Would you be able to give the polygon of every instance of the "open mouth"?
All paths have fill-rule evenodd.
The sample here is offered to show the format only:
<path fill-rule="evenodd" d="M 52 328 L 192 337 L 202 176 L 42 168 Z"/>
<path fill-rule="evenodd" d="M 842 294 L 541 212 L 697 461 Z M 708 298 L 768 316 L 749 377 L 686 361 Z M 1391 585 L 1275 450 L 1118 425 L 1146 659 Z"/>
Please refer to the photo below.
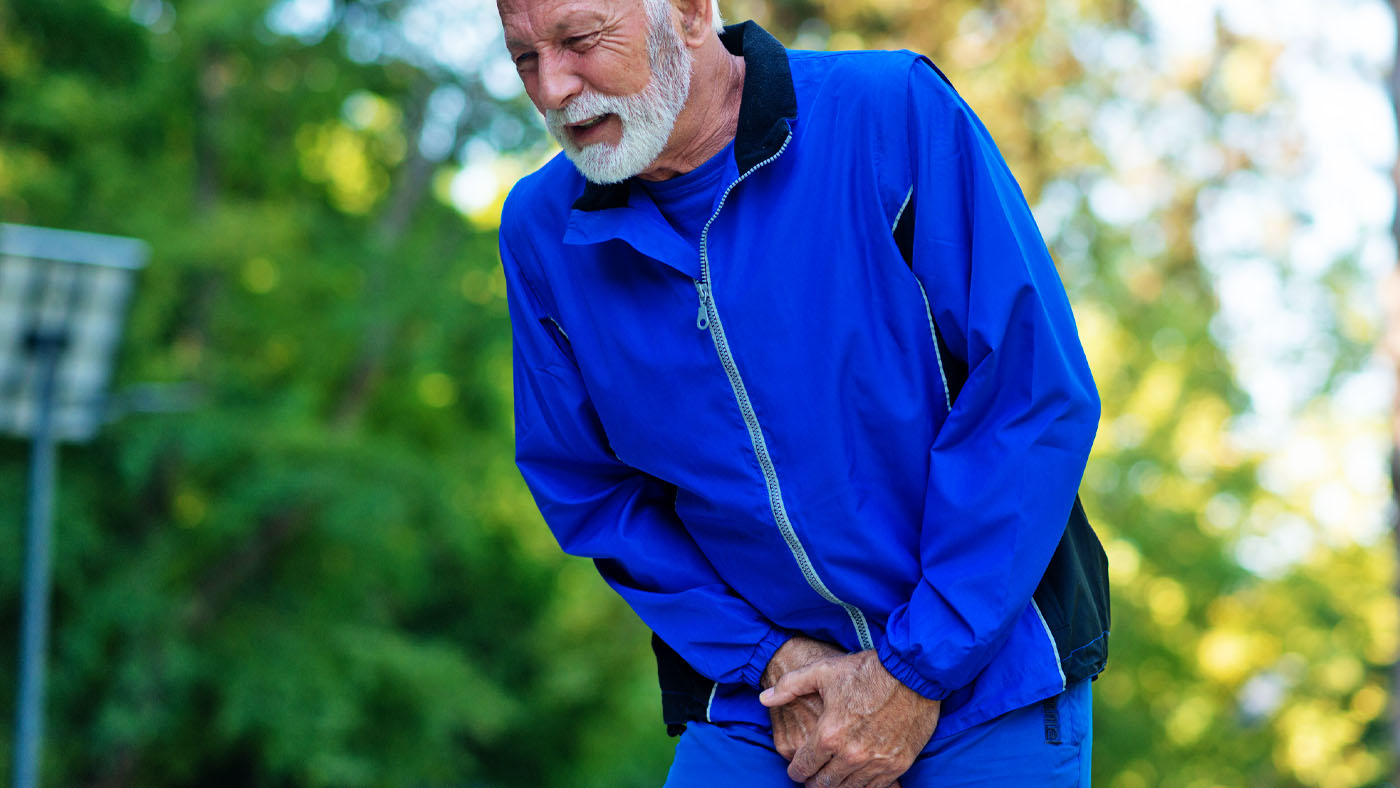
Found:
<path fill-rule="evenodd" d="M 578 131 L 584 131 L 592 128 L 600 124 L 610 116 L 609 114 L 603 114 L 584 121 L 579 123 L 569 124 L 569 128 Z"/>

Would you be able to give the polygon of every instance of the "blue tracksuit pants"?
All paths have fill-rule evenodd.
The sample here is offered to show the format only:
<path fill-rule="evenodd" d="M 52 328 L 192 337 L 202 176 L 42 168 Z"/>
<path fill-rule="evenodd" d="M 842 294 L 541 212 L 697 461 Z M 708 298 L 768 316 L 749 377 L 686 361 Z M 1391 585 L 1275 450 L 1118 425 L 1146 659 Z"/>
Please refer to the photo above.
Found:
<path fill-rule="evenodd" d="M 1089 788 L 1092 727 L 1090 680 L 1077 682 L 1056 698 L 1030 705 L 943 739 L 936 739 L 899 781 L 903 788 Z M 795 788 L 786 775 L 787 763 L 773 748 L 770 735 L 750 725 L 692 723 L 680 738 L 665 788 Z"/>

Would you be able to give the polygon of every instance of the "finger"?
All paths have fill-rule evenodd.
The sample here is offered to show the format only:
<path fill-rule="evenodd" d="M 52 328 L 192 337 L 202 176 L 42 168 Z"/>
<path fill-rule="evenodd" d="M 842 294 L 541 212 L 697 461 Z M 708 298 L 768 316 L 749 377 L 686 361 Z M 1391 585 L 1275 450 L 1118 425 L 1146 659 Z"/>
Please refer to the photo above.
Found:
<path fill-rule="evenodd" d="M 859 765 L 846 777 L 845 781 L 837 784 L 837 788 L 900 788 L 899 780 L 891 777 L 899 773 L 890 768 L 889 764 L 876 761 L 872 761 Z"/>
<path fill-rule="evenodd" d="M 835 747 L 824 746 L 820 736 L 812 733 L 794 755 L 788 769 L 788 775 L 794 782 L 804 783 L 819 772 L 833 756 Z"/>
<path fill-rule="evenodd" d="M 839 753 L 834 756 L 814 775 L 806 783 L 806 788 L 866 788 L 867 781 L 853 779 L 853 774 L 863 763 L 853 761 L 843 753 Z"/>
<path fill-rule="evenodd" d="M 807 694 L 789 704 L 770 708 L 770 714 L 774 727 L 775 748 L 786 761 L 790 761 L 798 748 L 816 727 L 822 715 L 824 705 L 819 694 Z"/>
<path fill-rule="evenodd" d="M 769 710 L 773 729 L 774 748 L 785 760 L 790 762 L 797 749 L 798 742 L 795 735 L 795 729 L 790 710 L 786 707 L 776 707 Z"/>
<path fill-rule="evenodd" d="M 817 751 L 804 747 L 796 752 L 788 768 L 788 776 L 794 782 L 805 784 L 811 776 L 817 773 L 830 758 L 830 754 Z"/>
<path fill-rule="evenodd" d="M 759 696 L 760 702 L 769 708 L 788 704 L 800 696 L 817 692 L 822 689 L 827 672 L 826 667 L 819 662 L 808 666 L 791 671 L 783 675 L 774 686 L 762 692 Z"/>

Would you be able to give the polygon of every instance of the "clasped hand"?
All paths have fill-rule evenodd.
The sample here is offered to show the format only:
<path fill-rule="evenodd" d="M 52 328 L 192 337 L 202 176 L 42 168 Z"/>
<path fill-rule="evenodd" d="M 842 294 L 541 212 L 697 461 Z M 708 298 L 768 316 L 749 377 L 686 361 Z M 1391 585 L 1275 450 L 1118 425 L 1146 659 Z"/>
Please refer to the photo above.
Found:
<path fill-rule="evenodd" d="M 941 703 L 921 697 L 887 673 L 874 650 L 845 655 L 831 646 L 797 636 L 784 645 L 765 675 L 765 683 L 772 685 L 759 696 L 773 716 L 775 745 L 781 755 L 790 761 L 789 777 L 811 788 L 898 788 L 898 780 L 931 737 L 938 723 Z"/>

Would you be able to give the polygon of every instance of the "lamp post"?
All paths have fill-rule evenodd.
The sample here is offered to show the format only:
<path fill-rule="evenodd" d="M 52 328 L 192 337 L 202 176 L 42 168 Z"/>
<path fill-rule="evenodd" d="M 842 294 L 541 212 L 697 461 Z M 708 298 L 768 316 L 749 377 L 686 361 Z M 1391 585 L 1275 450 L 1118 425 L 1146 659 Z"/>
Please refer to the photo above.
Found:
<path fill-rule="evenodd" d="M 36 788 L 43 726 L 43 697 L 51 579 L 52 516 L 58 441 L 90 441 L 104 420 L 107 384 L 135 271 L 143 267 L 149 251 L 145 243 L 131 239 L 0 223 L 0 432 L 30 438 L 31 448 L 25 528 L 25 553 L 12 785 L 16 788 Z"/>

